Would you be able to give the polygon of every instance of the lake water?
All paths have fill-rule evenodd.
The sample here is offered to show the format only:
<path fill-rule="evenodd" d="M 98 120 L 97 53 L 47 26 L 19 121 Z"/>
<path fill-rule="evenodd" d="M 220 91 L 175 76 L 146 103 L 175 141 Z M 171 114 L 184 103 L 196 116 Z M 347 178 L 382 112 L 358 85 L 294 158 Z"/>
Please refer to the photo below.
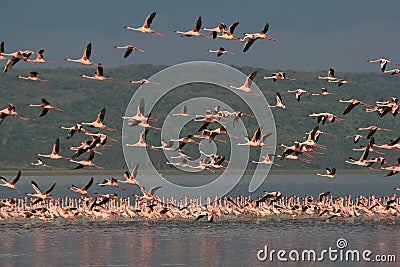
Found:
<path fill-rule="evenodd" d="M 387 260 L 391 254 L 400 257 L 400 220 L 391 220 L 390 224 L 383 219 L 333 219 L 329 221 L 325 219 L 297 219 L 293 221 L 282 218 L 252 218 L 220 219 L 216 224 L 203 221 L 186 221 L 164 220 L 147 226 L 143 220 L 99 222 L 93 222 L 84 220 L 75 222 L 65 221 L 50 222 L 46 224 L 20 224 L 7 222 L 0 224 L 0 266 L 280 266 L 284 265 L 313 266 L 319 263 L 308 261 L 298 262 L 288 259 L 289 263 L 279 261 L 275 253 L 272 260 L 260 261 L 256 255 L 267 246 L 269 254 L 272 250 L 298 251 L 313 250 L 318 254 L 322 251 L 331 248 L 343 253 L 349 250 L 357 250 L 361 253 L 367 250 L 371 251 L 370 259 L 374 259 L 375 255 L 382 254 Z M 376 175 L 343 175 L 344 181 L 324 179 L 310 175 L 271 175 L 254 196 L 261 195 L 263 190 L 270 191 L 279 190 L 285 195 L 317 195 L 323 191 L 330 191 L 335 195 L 376 195 L 381 196 L 395 194 L 393 188 L 400 185 L 399 177 L 384 178 L 381 173 Z M 71 184 L 84 184 L 89 177 L 22 177 L 18 188 L 25 192 L 32 192 L 29 180 L 34 179 L 44 189 L 57 181 L 53 196 L 61 197 L 71 193 L 65 188 Z M 368 263 L 362 259 L 358 262 L 333 261 L 325 254 L 323 262 L 318 264 L 324 266 L 364 266 Z M 336 241 L 340 238 L 344 238 L 348 244 L 346 248 L 338 249 Z M 367 266 L 399 266 L 392 262 L 383 263 L 371 262 Z M 242 184 L 231 193 L 234 197 L 242 192 L 246 187 Z M 0 188 L 1 199 L 13 191 Z M 104 190 L 93 186 L 89 193 Z M 96 182 L 100 182 L 106 176 L 96 176 Z M 120 194 L 128 195 L 133 192 L 128 189 Z"/>

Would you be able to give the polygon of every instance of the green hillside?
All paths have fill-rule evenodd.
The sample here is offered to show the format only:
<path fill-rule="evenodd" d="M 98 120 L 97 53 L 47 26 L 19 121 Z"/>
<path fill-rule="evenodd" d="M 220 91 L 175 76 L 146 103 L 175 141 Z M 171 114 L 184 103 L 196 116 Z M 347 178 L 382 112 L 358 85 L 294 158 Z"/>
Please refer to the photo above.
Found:
<path fill-rule="evenodd" d="M 70 126 L 83 121 L 93 121 L 103 107 L 107 108 L 105 124 L 119 130 L 115 133 L 106 132 L 113 138 L 121 140 L 122 117 L 134 91 L 139 87 L 127 82 L 149 77 L 166 67 L 153 65 L 132 65 L 105 69 L 105 76 L 118 78 L 118 81 L 91 81 L 78 76 L 83 73 L 90 75 L 95 71 L 94 67 L 39 69 L 40 77 L 51 82 L 45 83 L 21 80 L 14 76 L 27 74 L 31 69 L 13 69 L 8 73 L 0 73 L 0 109 L 4 109 L 9 101 L 15 105 L 17 113 L 30 119 L 26 122 L 9 116 L 0 126 L 0 169 L 31 168 L 30 162 L 36 161 L 36 153 L 49 153 L 56 138 L 60 138 L 61 146 L 60 154 L 70 157 L 73 153 L 67 146 L 78 146 L 79 142 L 88 138 L 80 133 L 69 140 L 66 139 L 67 131 L 60 129 L 59 125 Z M 355 128 L 373 125 L 393 129 L 393 132 L 379 132 L 375 134 L 376 144 L 386 143 L 399 136 L 399 118 L 389 114 L 381 118 L 375 113 L 365 113 L 364 107 L 358 106 L 346 116 L 341 115 L 347 105 L 336 100 L 354 98 L 370 104 L 378 100 L 384 100 L 398 95 L 400 84 L 400 76 L 379 73 L 344 73 L 336 72 L 336 77 L 343 77 L 357 84 L 338 87 L 336 83 L 330 83 L 316 79 L 316 76 L 325 76 L 326 70 L 312 72 L 286 71 L 289 77 L 297 78 L 297 81 L 279 81 L 274 83 L 270 80 L 262 80 L 261 76 L 269 76 L 274 70 L 259 69 L 255 82 L 262 91 L 271 105 L 275 105 L 275 93 L 280 91 L 285 104 L 294 110 L 273 110 L 276 124 L 278 143 L 289 145 L 296 140 L 301 141 L 305 133 L 317 125 L 316 119 L 306 116 L 311 112 L 329 112 L 346 119 L 346 122 L 338 122 L 321 125 L 321 130 L 330 134 L 320 136 L 320 143 L 329 146 L 323 155 L 316 155 L 311 164 L 283 161 L 285 168 L 296 169 L 322 169 L 326 167 L 353 168 L 342 161 L 350 156 L 358 157 L 362 153 L 350 150 L 355 146 L 351 139 L 345 139 L 344 135 L 365 134 L 367 132 L 358 132 Z M 159 102 L 152 114 L 160 119 L 154 125 L 160 127 L 163 119 L 170 110 L 183 101 L 194 97 L 207 96 L 222 100 L 235 108 L 248 112 L 248 108 L 241 103 L 235 95 L 215 86 L 200 84 L 191 84 L 174 90 Z M 109 142 L 113 148 L 102 148 L 103 155 L 95 157 L 95 163 L 108 169 L 122 170 L 126 168 L 120 143 Z M 325 87 L 335 95 L 312 97 L 304 94 L 299 103 L 295 101 L 294 94 L 283 92 L 288 89 L 292 90 L 302 88 L 313 93 L 318 93 L 321 87 Z M 27 106 L 30 104 L 39 104 L 42 97 L 47 99 L 51 104 L 64 110 L 63 114 L 52 110 L 45 117 L 39 117 L 40 109 Z M 161 153 L 151 151 L 152 159 L 157 167 L 170 169 Z M 69 168 L 74 165 L 66 161 L 45 161 L 59 169 Z M 148 143 L 159 145 L 159 134 L 151 130 Z M 385 157 L 391 164 L 400 156 L 395 152 L 387 152 Z M 244 119 L 251 135 L 257 127 L 253 121 Z M 244 73 L 249 74 L 256 69 L 248 67 L 236 67 Z M 221 146 L 220 154 L 228 154 L 229 146 Z M 256 159 L 257 149 L 252 150 L 252 159 Z M 367 140 L 360 140 L 361 145 L 367 145 Z M 278 147 L 276 152 L 281 153 L 282 148 Z M 191 129 L 197 128 L 200 124 L 195 124 Z"/>

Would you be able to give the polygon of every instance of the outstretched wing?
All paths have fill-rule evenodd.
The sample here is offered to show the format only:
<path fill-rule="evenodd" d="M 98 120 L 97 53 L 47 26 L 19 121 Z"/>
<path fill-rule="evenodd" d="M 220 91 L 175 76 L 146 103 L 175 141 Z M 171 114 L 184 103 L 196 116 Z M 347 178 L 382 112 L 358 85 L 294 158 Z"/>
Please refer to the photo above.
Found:
<path fill-rule="evenodd" d="M 192 31 L 197 32 L 200 30 L 202 24 L 201 15 L 196 22 L 192 30 Z"/>
<path fill-rule="evenodd" d="M 147 17 L 144 23 L 143 27 L 145 28 L 149 28 L 153 20 L 156 15 L 156 12 L 154 12 L 149 15 Z"/>

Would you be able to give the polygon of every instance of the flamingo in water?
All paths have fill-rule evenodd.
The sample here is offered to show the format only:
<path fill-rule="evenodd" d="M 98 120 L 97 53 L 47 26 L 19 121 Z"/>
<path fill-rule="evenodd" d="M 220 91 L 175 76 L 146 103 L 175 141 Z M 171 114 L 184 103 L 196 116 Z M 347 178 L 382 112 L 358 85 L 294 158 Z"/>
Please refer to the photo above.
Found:
<path fill-rule="evenodd" d="M 89 59 L 91 55 L 92 48 L 92 44 L 93 43 L 89 42 L 86 47 L 81 58 L 77 59 L 65 58 L 66 61 L 79 63 L 85 65 L 95 65 L 95 63 L 91 62 Z"/>
<path fill-rule="evenodd" d="M 150 33 L 155 34 L 159 36 L 164 36 L 164 34 L 156 32 L 152 29 L 150 27 L 151 24 L 156 15 L 156 12 L 154 12 L 152 13 L 146 17 L 146 18 L 143 25 L 142 26 L 138 28 L 134 28 L 129 26 L 124 26 L 125 29 L 130 30 L 139 31 L 143 33 Z"/>

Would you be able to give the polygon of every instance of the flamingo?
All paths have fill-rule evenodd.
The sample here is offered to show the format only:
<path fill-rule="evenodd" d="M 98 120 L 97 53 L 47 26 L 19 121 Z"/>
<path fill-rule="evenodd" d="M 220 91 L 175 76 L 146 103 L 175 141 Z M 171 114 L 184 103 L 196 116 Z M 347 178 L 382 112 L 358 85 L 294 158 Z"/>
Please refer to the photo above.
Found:
<path fill-rule="evenodd" d="M 116 132 L 116 129 L 112 128 L 109 127 L 103 124 L 103 121 L 105 117 L 106 110 L 105 106 L 98 115 L 96 120 L 92 122 L 82 122 L 79 124 L 83 125 L 87 125 L 88 127 L 95 128 L 103 129 L 108 130 L 112 132 Z"/>
<path fill-rule="evenodd" d="M 354 107 L 360 104 L 361 105 L 370 107 L 371 106 L 367 104 L 356 99 L 344 100 L 339 99 L 338 102 L 345 103 L 349 103 L 344 112 L 343 111 L 343 115 L 345 115 L 351 111 Z"/>
<path fill-rule="evenodd" d="M 392 75 L 399 74 L 400 74 L 400 69 L 393 69 L 389 70 L 385 70 L 384 73 L 388 73 Z"/>
<path fill-rule="evenodd" d="M 147 128 L 145 128 L 143 132 L 142 131 L 139 137 L 139 141 L 137 143 L 133 144 L 128 144 L 130 143 L 125 144 L 125 146 L 134 147 L 142 147 L 149 148 L 155 150 L 157 150 L 157 148 L 147 144 L 146 141 L 147 134 L 149 133 L 149 129 Z"/>
<path fill-rule="evenodd" d="M 19 180 L 21 176 L 21 172 L 19 169 L 14 179 L 9 182 L 8 183 L 7 179 L 1 176 L 0 177 L 0 181 L 1 181 L 4 183 L 0 184 L 0 186 L 5 187 L 7 187 L 16 191 L 20 194 L 22 194 L 22 192 L 17 189 L 15 185 Z"/>
<path fill-rule="evenodd" d="M 15 110 L 15 106 L 10 103 L 9 103 L 6 109 L 0 110 L 0 125 L 4 120 L 5 118 L 11 115 L 11 116 L 19 118 L 26 121 L 28 118 L 23 117 L 18 114 Z"/>
<path fill-rule="evenodd" d="M 98 65 L 94 76 L 88 76 L 84 74 L 79 75 L 84 78 L 95 80 L 101 81 L 108 80 L 117 80 L 117 78 L 108 78 L 103 76 L 104 71 L 101 63 L 98 63 Z"/>
<path fill-rule="evenodd" d="M 313 117 L 317 117 L 317 120 L 319 124 L 322 120 L 322 124 L 325 124 L 326 121 L 328 121 L 331 123 L 335 122 L 336 121 L 340 122 L 341 121 L 345 121 L 345 119 L 337 117 L 337 116 L 331 113 L 324 112 L 322 113 L 317 113 L 311 112 L 313 113 L 308 114 L 308 116 Z"/>
<path fill-rule="evenodd" d="M 335 77 L 335 72 L 333 68 L 330 68 L 328 72 L 328 75 L 326 76 L 319 76 L 316 78 L 329 81 L 332 80 L 332 81 L 337 79 Z"/>
<path fill-rule="evenodd" d="M 210 29 L 203 27 L 202 30 L 207 31 L 211 31 L 212 33 L 213 39 L 215 39 L 216 38 L 218 33 L 223 34 L 226 32 L 226 25 L 224 23 L 220 22 L 218 26 L 219 27 L 212 28 Z"/>
<path fill-rule="evenodd" d="M 49 154 L 42 154 L 38 153 L 37 156 L 49 158 L 54 159 L 61 159 L 61 158 L 69 160 L 71 158 L 67 158 L 63 156 L 59 155 L 60 142 L 58 137 L 53 145 L 52 152 Z"/>
<path fill-rule="evenodd" d="M 36 193 L 27 193 L 27 195 L 32 196 L 38 198 L 31 204 L 33 205 L 37 204 L 39 202 L 44 200 L 45 199 L 50 199 L 52 198 L 50 194 L 51 190 L 52 192 L 56 184 L 55 182 L 51 187 L 50 187 L 46 190 L 42 192 L 35 181 L 33 180 L 32 179 L 31 184 L 33 188 Z"/>
<path fill-rule="evenodd" d="M 269 154 L 266 154 L 262 156 L 263 160 L 261 161 L 256 161 L 252 160 L 251 162 L 253 163 L 260 164 L 273 165 L 279 167 L 281 167 L 285 165 L 278 164 L 273 162 L 268 155 Z"/>
<path fill-rule="evenodd" d="M 372 125 L 368 127 L 360 127 L 356 129 L 359 130 L 369 130 L 369 132 L 367 136 L 367 139 L 369 139 L 374 135 L 376 131 L 382 131 L 393 132 L 393 130 L 379 127 L 377 126 Z"/>
<path fill-rule="evenodd" d="M 146 191 L 144 187 L 140 187 L 141 191 L 143 195 L 141 198 L 143 200 L 157 201 L 157 200 L 154 196 L 154 194 L 157 190 L 161 188 L 161 186 L 156 186 L 149 189 L 151 190 L 147 191 Z"/>
<path fill-rule="evenodd" d="M 17 63 L 22 59 L 22 60 L 27 61 L 30 56 L 32 55 L 33 51 L 27 50 L 23 51 L 19 51 L 9 54 L 4 54 L 3 52 L 3 57 L 4 55 L 12 57 L 9 59 L 8 60 L 5 67 L 4 66 L 3 72 L 7 72 L 8 71 Z"/>
<path fill-rule="evenodd" d="M 82 187 L 80 188 L 78 187 L 73 184 L 72 185 L 71 187 L 68 187 L 68 189 L 77 193 L 83 195 L 88 198 L 89 198 L 89 196 L 87 190 L 92 186 L 94 179 L 92 176 L 89 181 Z"/>
<path fill-rule="evenodd" d="M 276 105 L 272 106 L 270 105 L 267 107 L 271 108 L 275 108 L 288 109 L 292 109 L 287 107 L 283 104 L 282 99 L 282 98 L 279 92 L 277 92 L 276 95 Z"/>
<path fill-rule="evenodd" d="M 378 63 L 380 64 L 380 68 L 382 72 L 385 72 L 386 66 L 392 62 L 388 60 L 383 58 L 379 58 L 381 59 L 371 59 L 367 60 L 367 62 L 374 63 Z"/>
<path fill-rule="evenodd" d="M 68 160 L 71 162 L 79 164 L 76 167 L 72 168 L 71 169 L 71 170 L 75 169 L 79 169 L 83 168 L 87 166 L 92 167 L 94 167 L 98 169 L 103 169 L 105 168 L 95 165 L 97 164 L 92 163 L 93 158 L 94 158 L 95 153 L 92 151 L 91 150 L 90 154 L 87 159 L 79 161 L 76 161 L 72 159 Z"/>
<path fill-rule="evenodd" d="M 47 114 L 50 109 L 53 110 L 55 110 L 59 112 L 64 112 L 64 111 L 55 107 L 51 105 L 50 104 L 46 99 L 42 98 L 41 100 L 42 104 L 29 104 L 30 107 L 41 107 L 41 112 L 39 116 L 42 117 Z"/>
<path fill-rule="evenodd" d="M 76 150 L 76 151 L 72 157 L 72 159 L 74 159 L 78 157 L 84 153 L 88 151 L 92 151 L 96 153 L 95 151 L 94 149 L 100 142 L 100 138 L 96 136 L 92 136 L 92 139 L 90 140 L 83 141 L 79 147 L 69 147 L 70 150 Z M 101 154 L 100 152 L 96 152 L 99 154 Z"/>
<path fill-rule="evenodd" d="M 3 40 L 0 44 L 0 60 L 7 60 L 7 57 L 4 56 L 4 42 Z"/>
<path fill-rule="evenodd" d="M 274 83 L 275 82 L 278 80 L 288 80 L 295 81 L 297 80 L 293 78 L 289 78 L 287 77 L 285 72 L 278 72 L 276 73 L 272 73 L 272 76 L 264 76 L 261 78 L 266 79 L 272 79 Z"/>
<path fill-rule="evenodd" d="M 318 96 L 323 95 L 321 96 L 328 95 L 334 95 L 333 93 L 327 92 L 329 91 L 325 88 L 321 88 L 321 93 L 313 93 L 310 95 L 314 96 Z"/>
<path fill-rule="evenodd" d="M 239 90 L 244 92 L 251 93 L 257 96 L 259 96 L 261 95 L 256 93 L 250 88 L 252 83 L 258 72 L 256 71 L 253 72 L 247 76 L 245 81 L 243 85 L 238 87 L 239 86 L 229 85 L 228 86 L 228 87 Z"/>
<path fill-rule="evenodd" d="M 260 127 L 258 127 L 256 131 L 254 133 L 252 138 L 251 139 L 247 136 L 245 136 L 246 143 L 237 143 L 237 145 L 257 147 L 262 147 L 271 148 L 268 146 L 264 143 L 266 138 L 270 136 L 273 133 L 268 133 L 264 135 L 261 135 L 262 130 L 262 126 Z"/>
<path fill-rule="evenodd" d="M 356 84 L 353 82 L 342 79 L 336 79 L 334 80 L 328 80 L 328 82 L 335 83 L 337 83 L 339 87 L 343 85 L 344 84 Z"/>
<path fill-rule="evenodd" d="M 151 114 L 151 113 L 147 115 L 147 119 L 143 121 L 139 121 L 135 120 L 134 122 L 128 122 L 128 127 L 135 126 L 139 126 L 145 128 L 151 128 L 156 130 L 161 131 L 161 128 L 150 125 L 149 122 Z"/>
<path fill-rule="evenodd" d="M 140 80 L 130 80 L 129 82 L 133 84 L 141 84 L 139 85 L 148 84 L 158 84 L 160 83 L 150 81 L 146 79 L 142 79 Z"/>
<path fill-rule="evenodd" d="M 398 139 L 393 140 L 392 139 L 389 143 L 380 145 L 376 144 L 374 144 L 374 146 L 379 148 L 391 150 L 395 150 L 400 151 L 400 147 L 399 143 L 400 141 L 400 137 L 396 138 Z"/>
<path fill-rule="evenodd" d="M 368 167 L 368 168 L 373 164 L 366 162 L 366 161 L 368 157 L 370 149 L 371 148 L 369 144 L 368 146 L 364 148 L 364 151 L 361 156 L 359 160 L 357 160 L 351 157 L 349 157 L 349 160 L 345 160 L 344 162 L 354 165 L 360 166 L 363 167 Z"/>
<path fill-rule="evenodd" d="M 116 178 L 112 177 L 111 179 L 104 179 L 102 183 L 98 183 L 96 184 L 103 187 L 104 186 L 108 186 L 115 187 L 122 190 L 125 190 L 125 188 L 120 187 L 118 184 L 118 180 Z"/>
<path fill-rule="evenodd" d="M 72 137 L 76 132 L 87 133 L 88 133 L 83 127 L 81 124 L 77 124 L 71 127 L 69 127 L 59 126 L 59 128 L 66 130 L 68 130 L 67 139 L 73 138 Z"/>
<path fill-rule="evenodd" d="M 231 52 L 226 50 L 222 47 L 221 46 L 218 50 L 214 50 L 208 49 L 207 51 L 211 53 L 217 53 L 217 57 L 219 57 L 224 54 L 236 54 L 235 52 Z"/>
<path fill-rule="evenodd" d="M 310 164 L 311 162 L 311 160 L 306 159 L 299 157 L 297 152 L 296 152 L 289 154 L 284 157 L 280 156 L 282 155 L 274 155 L 280 158 L 281 159 L 297 160 L 300 161 Z"/>
<path fill-rule="evenodd" d="M 130 30 L 139 31 L 143 33 L 150 33 L 155 34 L 159 36 L 164 36 L 164 34 L 156 32 L 152 29 L 150 27 L 151 24 L 156 15 L 156 12 L 152 12 L 151 14 L 147 16 L 145 20 L 143 25 L 139 28 L 135 28 L 128 26 L 124 26 L 125 29 Z"/>
<path fill-rule="evenodd" d="M 199 17 L 192 29 L 193 30 L 191 30 L 184 32 L 177 30 L 173 31 L 176 32 L 174 33 L 181 34 L 182 37 L 205 37 L 209 38 L 208 37 L 198 31 L 201 29 L 202 20 L 201 17 Z"/>
<path fill-rule="evenodd" d="M 53 61 L 45 60 L 43 56 L 44 50 L 45 49 L 42 49 L 40 50 L 35 53 L 37 56 L 37 58 L 33 60 L 27 59 L 27 62 L 34 63 L 32 64 L 41 63 L 46 63 L 55 64 L 55 62 Z"/>
<path fill-rule="evenodd" d="M 172 114 L 172 116 L 180 116 L 184 117 L 193 116 L 195 115 L 188 114 L 187 111 L 187 107 L 188 106 L 184 105 L 183 104 L 181 113 Z"/>
<path fill-rule="evenodd" d="M 181 149 L 188 143 L 200 144 L 198 143 L 200 142 L 197 142 L 191 138 L 194 136 L 190 134 L 185 137 L 178 139 L 170 139 L 169 141 L 179 142 L 179 146 L 174 150 L 177 151 Z"/>
<path fill-rule="evenodd" d="M 167 143 L 163 138 L 161 141 L 161 146 L 159 147 L 155 147 L 153 148 L 160 149 L 161 149 L 165 151 L 173 151 L 176 149 L 174 148 L 173 147 L 174 141 L 171 141 L 171 140 Z"/>
<path fill-rule="evenodd" d="M 27 77 L 19 75 L 16 77 L 21 79 L 35 81 L 48 82 L 48 80 L 44 80 L 37 77 L 37 76 L 39 73 L 35 71 L 31 71 L 29 74 L 31 75 Z"/>
<path fill-rule="evenodd" d="M 42 159 L 38 158 L 37 157 L 37 161 L 36 163 L 34 162 L 29 163 L 34 166 L 41 166 L 45 168 L 51 168 L 51 166 L 45 163 Z"/>
<path fill-rule="evenodd" d="M 349 136 L 345 136 L 345 138 L 352 138 L 354 143 L 354 144 L 358 143 L 359 139 L 364 137 L 364 136 L 356 134 L 355 135 Z"/>
<path fill-rule="evenodd" d="M 267 40 L 276 41 L 276 40 L 266 35 L 266 34 L 269 29 L 269 23 L 266 23 L 262 30 L 260 32 L 256 33 L 244 33 L 245 37 L 242 39 L 245 40 L 246 38 L 253 39 L 263 39 Z"/>
<path fill-rule="evenodd" d="M 303 89 L 299 88 L 295 90 L 286 90 L 286 92 L 293 93 L 295 93 L 295 97 L 297 102 L 301 101 L 300 100 L 300 96 L 303 94 L 311 95 L 309 94 L 312 94 Z"/>
<path fill-rule="evenodd" d="M 129 184 L 136 185 L 140 187 L 140 186 L 137 180 L 136 179 L 138 171 L 139 165 L 139 163 L 138 163 L 130 174 L 129 170 L 125 171 L 124 176 L 125 180 L 118 180 L 118 182 Z"/>
<path fill-rule="evenodd" d="M 86 47 L 81 58 L 77 59 L 65 58 L 64 60 L 71 62 L 74 62 L 79 63 L 85 65 L 97 65 L 89 60 L 89 59 L 91 55 L 92 48 L 92 44 L 93 43 L 89 42 Z"/>
<path fill-rule="evenodd" d="M 327 168 L 326 169 L 326 173 L 316 173 L 317 176 L 327 177 L 333 179 L 345 180 L 342 178 L 338 177 L 334 174 L 336 174 L 336 168 L 331 168 L 333 169 Z"/>
<path fill-rule="evenodd" d="M 224 32 L 220 35 L 217 35 L 218 38 L 222 38 L 228 40 L 234 40 L 242 42 L 244 41 L 239 38 L 236 38 L 234 34 L 233 33 L 235 29 L 239 24 L 239 22 L 236 22 L 234 23 L 228 27 L 228 30 Z"/>
<path fill-rule="evenodd" d="M 137 51 L 144 53 L 148 52 L 144 50 L 143 50 L 132 45 L 126 45 L 124 46 L 114 46 L 114 48 L 121 49 L 126 49 L 123 57 L 126 58 L 131 54 L 134 50 Z"/>
<path fill-rule="evenodd" d="M 387 170 L 391 171 L 385 176 L 389 177 L 387 176 L 392 176 L 400 172 L 400 158 L 398 159 L 397 160 L 397 164 L 395 166 L 381 167 L 382 170 Z"/>

